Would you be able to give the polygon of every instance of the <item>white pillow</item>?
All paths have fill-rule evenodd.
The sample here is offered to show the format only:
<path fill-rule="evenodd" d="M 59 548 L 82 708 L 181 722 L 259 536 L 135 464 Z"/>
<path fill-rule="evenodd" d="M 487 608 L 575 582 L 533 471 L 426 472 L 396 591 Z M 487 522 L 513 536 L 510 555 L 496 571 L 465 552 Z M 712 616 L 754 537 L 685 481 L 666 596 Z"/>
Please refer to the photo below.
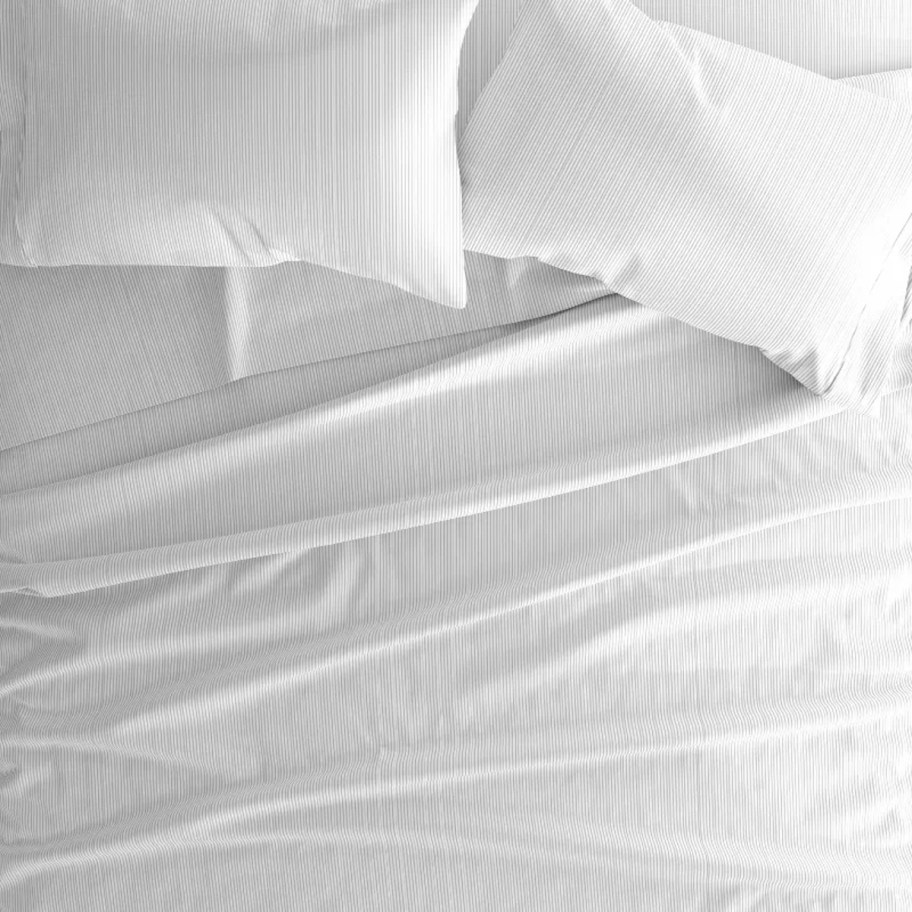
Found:
<path fill-rule="evenodd" d="M 626 0 L 529 0 L 505 57 L 477 103 L 461 147 L 467 248 L 498 257 L 534 256 L 554 266 L 598 278 L 618 293 L 717 335 L 758 347 L 810 389 L 843 404 L 865 408 L 875 400 L 888 372 L 890 351 L 899 327 L 909 268 L 904 242 L 912 206 L 912 118 L 900 105 L 701 33 L 654 22 Z"/>
<path fill-rule="evenodd" d="M 833 78 L 912 67 L 912 3 L 905 0 L 723 0 L 634 0 L 635 5 L 651 17 L 705 32 Z M 464 40 L 460 70 L 460 102 L 457 120 L 457 132 L 466 125 L 475 102 L 503 56 L 514 27 L 521 15 L 524 0 L 480 0 Z"/>
<path fill-rule="evenodd" d="M 776 57 L 832 78 L 841 78 L 877 71 L 912 67 L 912 4 L 907 0 L 634 0 L 636 6 L 652 18 L 695 29 Z"/>
<path fill-rule="evenodd" d="M 15 126 L 3 132 L 0 165 L 0 261 L 21 265 L 109 264 L 126 265 L 265 266 L 298 259 L 397 285 L 417 295 L 456 307 L 465 305 L 459 173 L 455 145 L 458 64 L 462 40 L 477 0 L 137 0 L 9 0 L 3 23 L 16 31 L 15 61 L 4 70 L 21 73 L 24 107 Z"/>

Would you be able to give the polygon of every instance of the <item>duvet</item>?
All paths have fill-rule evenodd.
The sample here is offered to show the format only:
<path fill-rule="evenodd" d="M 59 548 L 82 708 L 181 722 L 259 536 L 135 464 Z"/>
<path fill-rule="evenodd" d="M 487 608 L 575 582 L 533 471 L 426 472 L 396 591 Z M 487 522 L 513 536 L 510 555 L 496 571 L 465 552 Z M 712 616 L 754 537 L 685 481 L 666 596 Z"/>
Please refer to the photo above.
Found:
<path fill-rule="evenodd" d="M 876 403 L 861 410 L 811 389 L 761 350 L 618 294 L 603 280 L 528 256 L 508 259 L 476 251 L 466 269 L 470 296 L 465 310 L 445 309 L 366 279 L 293 263 L 245 273 L 174 266 L 2 267 L 4 445 L 0 449 L 0 909 L 12 912 L 335 910 L 605 910 L 907 910 L 912 902 L 912 571 L 912 318 L 907 269 L 890 273 L 888 351 L 877 336 Z M 892 68 L 905 43 L 867 40 L 851 54 L 823 24 L 768 19 L 735 5 L 741 13 L 683 23 L 732 36 L 759 48 L 839 76 Z M 481 68 L 461 73 L 463 101 L 495 70 L 521 5 L 480 5 L 466 39 Z M 856 78 L 853 88 L 901 104 L 912 96 L 912 76 L 901 71 Z M 861 29 L 892 15 L 884 2 L 845 7 Z M 697 7 L 668 3 L 665 18 L 685 20 Z"/>

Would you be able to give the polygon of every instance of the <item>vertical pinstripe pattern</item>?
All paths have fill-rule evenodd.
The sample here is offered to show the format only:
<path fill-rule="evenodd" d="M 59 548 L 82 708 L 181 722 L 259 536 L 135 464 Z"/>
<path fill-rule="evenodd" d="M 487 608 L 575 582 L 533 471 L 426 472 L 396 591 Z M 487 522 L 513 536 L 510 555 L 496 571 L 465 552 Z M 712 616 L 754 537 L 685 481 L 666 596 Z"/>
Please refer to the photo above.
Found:
<path fill-rule="evenodd" d="M 425 301 L 385 284 L 302 263 L 226 273 L 188 268 L 68 268 L 33 270 L 0 266 L 0 449 L 190 395 L 245 376 L 538 316 L 594 299 L 604 292 L 600 281 L 560 271 L 533 260 L 505 261 L 467 252 L 466 261 L 469 307 L 464 310 L 428 308 Z M 802 46 L 815 52 L 814 61 L 858 60 L 856 40 L 872 35 L 863 59 L 881 69 L 895 61 L 890 33 L 880 30 L 868 0 L 832 3 L 823 8 L 806 5 L 781 7 L 776 0 L 740 13 L 740 36 L 750 35 L 752 46 L 772 52 L 786 48 L 789 34 L 808 35 Z M 464 125 L 477 97 L 500 60 L 521 8 L 520 0 L 482 0 L 466 36 L 459 73 L 459 124 Z M 858 79 L 850 83 L 912 104 L 909 73 L 901 72 Z M 857 24 L 837 32 L 819 27 L 819 18 L 838 8 L 840 20 Z M 649 10 L 672 18 L 715 6 L 689 4 Z M 905 2 L 874 10 L 886 22 L 896 22 L 906 8 Z M 701 25 L 716 28 L 723 20 L 717 17 Z M 9 3 L 0 8 L 6 15 L 19 7 Z M 0 30 L 0 42 L 13 32 Z"/>
<path fill-rule="evenodd" d="M 3 131 L 9 129 L 21 119 L 23 102 L 21 80 L 17 67 L 16 38 L 21 32 L 19 21 L 22 11 L 21 3 L 7 2 L 0 5 L 0 147 L 3 142 Z"/>
<path fill-rule="evenodd" d="M 904 910 L 912 897 L 912 821 L 909 816 L 912 499 L 912 348 L 905 339 L 879 423 L 834 408 L 793 383 L 759 354 L 628 303 L 610 299 L 574 309 L 462 351 L 450 349 L 384 377 L 343 368 L 314 400 L 307 382 L 286 413 L 264 416 L 256 398 L 228 400 L 219 419 L 208 396 L 164 407 L 161 424 L 185 412 L 183 431 L 158 454 L 143 448 L 148 416 L 129 416 L 88 465 L 95 428 L 58 442 L 58 475 L 0 461 L 0 475 L 20 482 L 0 499 L 0 580 L 7 591 L 0 599 L 0 907 L 23 912 L 94 910 L 246 912 L 261 909 L 623 910 Z"/>
<path fill-rule="evenodd" d="M 570 0 L 530 0 L 507 53 L 477 105 L 461 148 L 465 185 L 466 244 L 471 249 L 498 257 L 534 256 L 560 268 L 592 275 L 619 293 L 711 332 L 760 348 L 807 387 L 842 404 L 866 406 L 880 393 L 910 271 L 901 245 L 912 209 L 912 119 L 902 106 L 699 33 L 653 22 L 624 0 L 580 4 Z"/>
<path fill-rule="evenodd" d="M 84 348 L 66 363 L 103 405 L 80 404 L 75 420 L 138 403 L 147 384 L 155 407 L 0 452 L 0 908 L 5 912 L 252 912 L 288 910 L 674 912 L 906 912 L 912 903 L 912 674 L 912 326 L 899 338 L 877 421 L 846 412 L 800 387 L 759 353 L 613 296 L 527 322 L 470 333 L 505 305 L 514 319 L 548 313 L 598 290 L 597 283 L 535 267 L 477 257 L 486 290 L 482 323 L 429 323 L 406 329 L 411 303 L 405 302 L 387 339 L 403 342 L 462 329 L 462 334 L 257 376 L 187 397 L 217 380 L 268 368 L 269 303 L 326 300 L 357 312 L 374 300 L 370 285 L 276 270 L 3 270 L 2 303 L 29 299 L 23 276 L 44 276 L 43 298 L 61 305 L 36 318 L 34 335 Z M 909 83 L 896 74 L 859 79 L 858 86 L 901 97 Z M 172 300 L 188 304 L 182 346 L 169 349 L 154 331 L 183 325 Z M 104 292 L 91 320 L 60 316 L 68 301 L 88 302 L 97 288 Z M 116 301 L 153 311 L 132 335 Z M 115 349 L 121 333 L 130 344 L 91 375 L 87 355 Z M 138 350 L 134 387 L 112 393 Z M 369 325 L 352 316 L 356 344 L 368 349 Z"/>
<path fill-rule="evenodd" d="M 649 16 L 699 30 L 776 57 L 833 78 L 912 67 L 912 10 L 906 0 L 813 0 L 797 3 L 790 0 L 633 0 Z M 465 38 L 460 65 L 458 129 L 465 127 L 474 103 L 501 58 L 512 31 L 521 13 L 523 0 L 480 0 Z M 13 58 L 8 46 L 16 27 L 6 18 L 0 31 L 0 116 L 5 108 L 14 113 L 20 92 L 18 76 L 4 67 Z M 19 4 L 7 3 L 0 7 L 0 16 L 10 17 L 19 10 Z"/>
<path fill-rule="evenodd" d="M 608 293 L 598 280 L 563 272 L 530 259 L 506 261 L 470 253 L 465 260 L 471 306 L 465 309 L 429 307 L 426 301 L 386 284 L 303 263 L 284 264 L 267 269 L 231 269 L 74 267 L 45 270 L 0 265 L 0 449 L 187 396 L 256 374 L 533 318 L 590 301 Z"/>
<path fill-rule="evenodd" d="M 129 265 L 263 266 L 298 259 L 395 284 L 417 295 L 455 307 L 465 306 L 460 187 L 454 135 L 459 53 L 475 0 L 305 0 L 273 0 L 252 4 L 244 0 L 165 0 L 128 4 L 113 0 L 17 0 L 23 19 L 18 50 L 26 100 L 21 125 L 5 134 L 0 260 L 21 265 Z"/>
<path fill-rule="evenodd" d="M 0 266 L 0 415 L 0 448 L 17 445 L 209 389 L 256 374 L 543 316 L 598 298 L 608 290 L 597 280 L 559 270 L 530 259 L 503 260 L 469 252 L 465 255 L 470 307 L 463 310 L 428 308 L 425 302 L 389 285 L 306 264 L 286 264 L 263 270 L 128 268 L 63 268 L 44 271 Z M 900 71 L 850 79 L 847 84 L 897 99 L 912 108 L 912 72 Z"/>

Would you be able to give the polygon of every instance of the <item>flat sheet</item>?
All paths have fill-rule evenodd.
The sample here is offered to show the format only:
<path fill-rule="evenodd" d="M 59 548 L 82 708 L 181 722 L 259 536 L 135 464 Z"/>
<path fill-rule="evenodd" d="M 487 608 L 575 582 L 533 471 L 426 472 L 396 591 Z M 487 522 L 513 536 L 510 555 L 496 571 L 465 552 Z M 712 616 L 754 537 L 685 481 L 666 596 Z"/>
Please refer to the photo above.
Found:
<path fill-rule="evenodd" d="M 879 418 L 835 413 L 755 352 L 698 332 L 613 297 L 525 324 L 374 354 L 363 371 L 333 362 L 260 378 L 0 454 L 0 669 L 1 909 L 32 910 L 488 909 L 905 909 L 912 898 L 910 663 L 912 652 L 912 334 L 906 335 Z"/>

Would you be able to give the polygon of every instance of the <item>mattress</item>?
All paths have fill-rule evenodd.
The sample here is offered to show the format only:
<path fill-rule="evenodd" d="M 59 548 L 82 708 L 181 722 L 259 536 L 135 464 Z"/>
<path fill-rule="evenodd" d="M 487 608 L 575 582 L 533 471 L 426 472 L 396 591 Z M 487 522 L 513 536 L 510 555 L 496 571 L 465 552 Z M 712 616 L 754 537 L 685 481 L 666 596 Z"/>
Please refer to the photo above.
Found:
<path fill-rule="evenodd" d="M 477 307 L 436 310 L 384 285 L 296 263 L 259 270 L 139 267 L 0 268 L 0 909 L 12 912 L 334 910 L 831 910 L 907 910 L 912 902 L 912 619 L 912 293 L 876 410 L 850 410 L 808 391 L 756 349 L 716 336 L 615 294 L 600 281 L 525 260 L 478 256 L 466 264 Z M 732 4 L 637 0 L 649 15 L 718 34 L 832 76 L 912 94 L 912 67 L 908 13 L 897 3 Z M 505 51 L 521 6 L 508 0 L 484 0 L 467 34 L 460 88 L 466 113 Z"/>

